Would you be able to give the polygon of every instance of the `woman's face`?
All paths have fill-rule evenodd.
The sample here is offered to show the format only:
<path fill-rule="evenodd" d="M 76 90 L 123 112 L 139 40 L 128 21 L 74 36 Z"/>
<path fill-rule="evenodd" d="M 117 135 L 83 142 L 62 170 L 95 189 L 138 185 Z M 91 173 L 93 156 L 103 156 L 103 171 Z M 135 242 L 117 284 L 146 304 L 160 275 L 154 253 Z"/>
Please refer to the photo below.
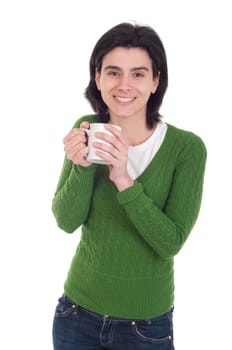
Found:
<path fill-rule="evenodd" d="M 104 56 L 102 64 L 101 72 L 96 72 L 96 76 L 95 78 L 97 87 L 101 94 L 103 100 L 108 107 L 108 110 L 111 118 L 122 118 L 137 117 L 146 119 L 146 113 L 147 103 L 151 93 L 155 93 L 159 82 L 159 77 L 153 78 L 152 63 L 151 59 L 146 50 L 139 48 L 132 48 L 116 47 Z"/>

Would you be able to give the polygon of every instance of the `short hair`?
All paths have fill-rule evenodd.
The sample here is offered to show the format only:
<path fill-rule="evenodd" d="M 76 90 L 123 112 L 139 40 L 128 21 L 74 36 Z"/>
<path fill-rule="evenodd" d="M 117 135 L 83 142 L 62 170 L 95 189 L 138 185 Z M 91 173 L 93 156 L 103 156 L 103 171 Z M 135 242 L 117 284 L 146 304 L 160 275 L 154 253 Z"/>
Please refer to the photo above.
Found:
<path fill-rule="evenodd" d="M 148 128 L 153 128 L 155 121 L 159 121 L 161 116 L 159 110 L 168 85 L 168 74 L 166 54 L 163 44 L 160 38 L 153 28 L 147 26 L 129 23 L 122 23 L 115 26 L 105 33 L 97 42 L 92 52 L 89 64 L 90 76 L 90 80 L 85 92 L 85 96 L 90 103 L 94 111 L 98 114 L 101 121 L 104 122 L 109 122 L 109 117 L 108 108 L 102 99 L 100 91 L 97 88 L 95 80 L 95 76 L 96 72 L 101 72 L 103 57 L 109 52 L 116 47 L 137 48 L 141 48 L 147 51 L 152 61 L 153 77 L 154 79 L 159 74 L 159 84 L 155 93 L 150 95 L 147 105 L 146 119 Z"/>

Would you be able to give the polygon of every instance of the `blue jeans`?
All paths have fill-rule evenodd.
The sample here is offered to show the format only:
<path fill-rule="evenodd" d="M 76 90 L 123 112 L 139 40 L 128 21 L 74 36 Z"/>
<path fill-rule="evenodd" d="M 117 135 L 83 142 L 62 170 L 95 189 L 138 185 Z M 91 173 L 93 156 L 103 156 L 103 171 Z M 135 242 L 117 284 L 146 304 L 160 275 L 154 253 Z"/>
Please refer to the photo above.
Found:
<path fill-rule="evenodd" d="M 53 325 L 53 338 L 54 350 L 115 350 L 170 350 L 174 350 L 173 339 L 173 328 L 172 319 L 173 309 L 162 316 L 146 320 L 135 320 L 123 319 L 101 315 L 90 311 L 72 302 L 67 296 L 63 295 L 59 300 L 55 313 Z"/>

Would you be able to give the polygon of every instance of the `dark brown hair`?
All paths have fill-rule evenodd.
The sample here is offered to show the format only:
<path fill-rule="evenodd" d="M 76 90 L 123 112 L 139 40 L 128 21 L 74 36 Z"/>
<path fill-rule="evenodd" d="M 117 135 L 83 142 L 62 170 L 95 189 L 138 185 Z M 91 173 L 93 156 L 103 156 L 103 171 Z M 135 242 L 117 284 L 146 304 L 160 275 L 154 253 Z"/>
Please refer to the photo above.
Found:
<path fill-rule="evenodd" d="M 159 109 L 162 103 L 168 84 L 168 73 L 166 55 L 164 47 L 161 40 L 156 32 L 151 27 L 128 23 L 122 23 L 112 28 L 103 35 L 97 42 L 94 48 L 91 56 L 89 65 L 90 73 L 90 80 L 85 92 L 85 96 L 90 103 L 93 109 L 99 116 L 102 122 L 108 122 L 109 120 L 108 108 L 102 99 L 101 94 L 96 87 L 95 76 L 96 71 L 101 72 L 103 57 L 109 52 L 116 47 L 137 48 L 142 48 L 146 50 L 152 60 L 153 78 L 155 78 L 159 73 L 159 84 L 155 93 L 150 95 L 147 105 L 147 124 L 149 128 L 153 127 L 154 123 L 160 119 Z"/>

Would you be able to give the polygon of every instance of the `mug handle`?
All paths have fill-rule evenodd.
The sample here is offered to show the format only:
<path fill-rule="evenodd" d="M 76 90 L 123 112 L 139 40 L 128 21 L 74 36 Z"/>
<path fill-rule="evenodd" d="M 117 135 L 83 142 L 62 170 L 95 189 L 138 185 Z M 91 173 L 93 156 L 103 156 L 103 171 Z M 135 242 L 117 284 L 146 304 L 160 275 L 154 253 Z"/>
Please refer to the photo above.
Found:
<path fill-rule="evenodd" d="M 92 130 L 88 129 L 80 128 L 80 130 L 83 130 L 86 134 L 87 132 L 88 137 L 90 135 L 91 131 Z"/>

